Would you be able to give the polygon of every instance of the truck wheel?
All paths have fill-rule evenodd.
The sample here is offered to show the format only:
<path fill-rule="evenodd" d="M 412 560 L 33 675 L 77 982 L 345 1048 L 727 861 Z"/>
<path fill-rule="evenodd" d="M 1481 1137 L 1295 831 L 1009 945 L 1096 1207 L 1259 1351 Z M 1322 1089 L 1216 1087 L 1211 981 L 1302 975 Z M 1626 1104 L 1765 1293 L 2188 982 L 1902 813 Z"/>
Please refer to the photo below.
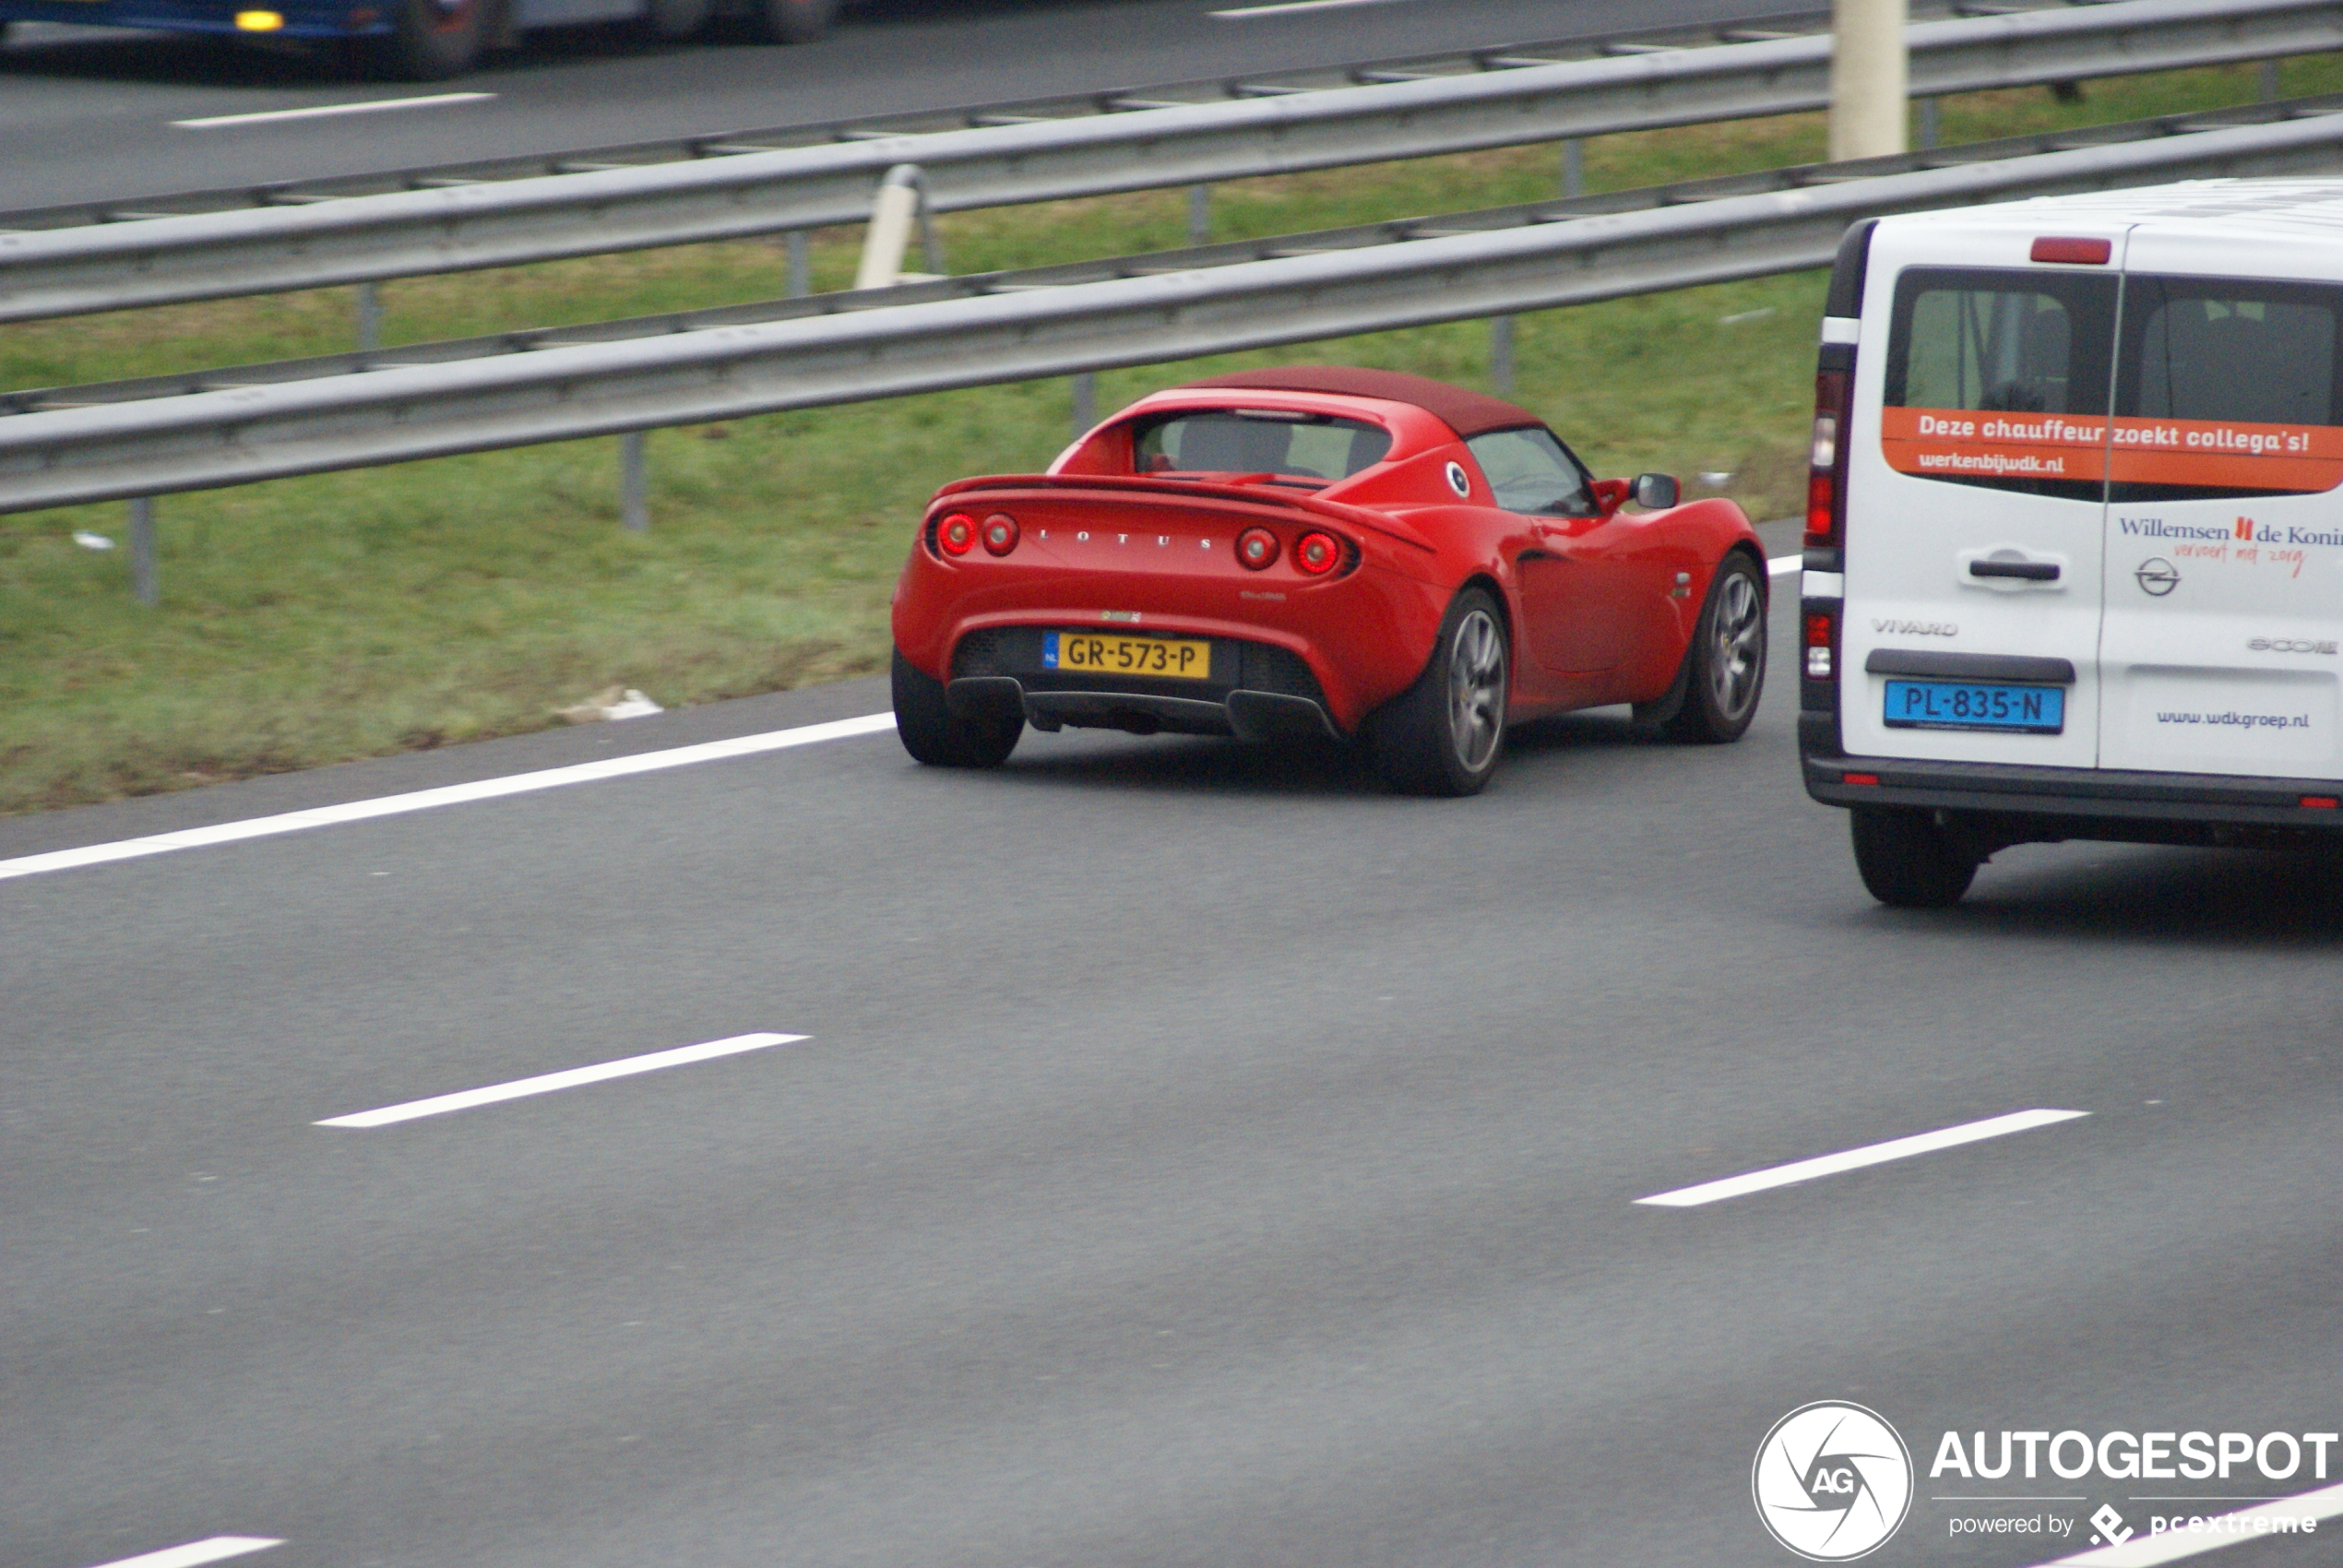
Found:
<path fill-rule="evenodd" d="M 1950 907 L 1959 901 L 1970 885 L 1981 857 L 1957 835 L 1939 826 L 1926 813 L 1915 811 L 1857 807 L 1850 810 L 1850 831 L 1857 867 L 1867 890 L 1883 904 L 1902 909 L 1934 909 Z"/>
<path fill-rule="evenodd" d="M 839 7 L 839 0 L 757 0 L 753 13 L 758 23 L 760 34 L 770 42 L 795 44 L 815 41 L 827 32 Z"/>
<path fill-rule="evenodd" d="M 404 80 L 440 80 L 463 76 L 475 67 L 493 26 L 494 0 L 397 0 L 393 32 L 387 37 L 363 41 L 371 73 Z"/>
<path fill-rule="evenodd" d="M 1024 728 L 1022 717 L 963 718 L 950 711 L 943 684 L 910 663 L 898 649 L 892 659 L 893 705 L 899 739 L 913 759 L 928 766 L 986 768 L 1001 765 L 1017 745 Z"/>

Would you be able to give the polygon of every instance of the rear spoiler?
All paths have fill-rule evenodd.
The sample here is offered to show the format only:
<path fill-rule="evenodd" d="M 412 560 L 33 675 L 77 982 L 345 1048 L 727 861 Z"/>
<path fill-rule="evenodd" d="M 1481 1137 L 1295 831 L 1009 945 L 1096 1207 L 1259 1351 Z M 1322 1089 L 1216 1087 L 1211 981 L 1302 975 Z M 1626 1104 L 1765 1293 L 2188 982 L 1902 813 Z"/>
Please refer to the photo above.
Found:
<path fill-rule="evenodd" d="M 1112 494 L 1115 499 L 1131 502 L 1212 500 L 1301 513 L 1358 530 L 1368 531 L 1431 552 L 1437 547 L 1404 520 L 1374 510 L 1325 500 L 1312 493 L 1265 481 L 1244 482 L 1253 476 L 1222 480 L 1185 480 L 1149 475 L 1026 474 L 982 476 L 953 481 L 939 489 L 927 505 L 930 515 L 944 502 L 981 493 L 1048 491 Z"/>

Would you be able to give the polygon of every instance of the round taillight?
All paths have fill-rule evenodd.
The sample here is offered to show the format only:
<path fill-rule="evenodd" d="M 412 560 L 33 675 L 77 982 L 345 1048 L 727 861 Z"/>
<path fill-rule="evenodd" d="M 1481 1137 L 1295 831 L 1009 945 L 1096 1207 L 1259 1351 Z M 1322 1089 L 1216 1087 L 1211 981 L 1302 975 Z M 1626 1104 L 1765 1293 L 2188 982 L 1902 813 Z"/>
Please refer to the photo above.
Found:
<path fill-rule="evenodd" d="M 981 540 L 987 552 L 995 556 L 1005 556 L 1015 549 L 1020 537 L 1019 524 L 1008 515 L 996 513 L 988 517 L 981 526 Z"/>
<path fill-rule="evenodd" d="M 1329 533 L 1314 530 L 1303 535 L 1296 541 L 1293 551 L 1294 565 L 1306 576 L 1321 576 L 1332 570 L 1342 560 L 1342 549 L 1338 540 Z"/>
<path fill-rule="evenodd" d="M 967 554 L 976 542 L 979 531 L 976 520 L 968 515 L 956 513 L 946 517 L 938 526 L 936 533 L 937 544 L 946 554 L 956 557 Z"/>
<path fill-rule="evenodd" d="M 1265 528 L 1254 527 L 1240 532 L 1235 541 L 1235 552 L 1241 564 L 1250 569 L 1262 570 L 1274 564 L 1279 556 L 1280 546 L 1276 535 Z"/>

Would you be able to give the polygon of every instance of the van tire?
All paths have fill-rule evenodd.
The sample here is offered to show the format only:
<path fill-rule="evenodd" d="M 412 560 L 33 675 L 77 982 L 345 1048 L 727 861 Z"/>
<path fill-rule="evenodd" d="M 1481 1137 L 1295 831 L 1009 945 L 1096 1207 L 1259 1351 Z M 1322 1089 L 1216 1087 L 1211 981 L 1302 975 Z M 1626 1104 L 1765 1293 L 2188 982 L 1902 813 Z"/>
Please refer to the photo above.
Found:
<path fill-rule="evenodd" d="M 1936 824 L 1926 812 L 1858 807 L 1850 809 L 1850 833 L 1857 867 L 1867 890 L 1881 903 L 1898 909 L 1942 909 L 1956 904 L 1969 888 L 1981 858 L 1965 839 Z"/>
<path fill-rule="evenodd" d="M 1409 794 L 1457 797 L 1479 793 L 1491 777 L 1503 752 L 1506 702 L 1510 690 L 1510 652 L 1503 613 L 1493 596 L 1475 586 L 1457 594 L 1445 613 L 1426 668 L 1409 690 L 1379 710 L 1365 727 L 1369 753 L 1374 771 L 1391 790 Z"/>
<path fill-rule="evenodd" d="M 988 768 L 1001 766 L 1017 745 L 1025 726 L 1022 716 L 958 716 L 948 707 L 943 683 L 913 666 L 898 649 L 892 660 L 892 697 L 898 735 L 909 754 L 924 766 Z"/>
<path fill-rule="evenodd" d="M 651 38 L 664 42 L 682 42 L 696 36 L 706 28 L 713 10 L 713 0 L 649 0 L 640 21 L 643 30 Z"/>
<path fill-rule="evenodd" d="M 1762 695 L 1766 662 L 1766 584 L 1749 555 L 1737 550 L 1725 555 L 1713 577 L 1679 674 L 1679 700 L 1673 711 L 1659 721 L 1663 735 L 1681 742 L 1712 744 L 1737 742 L 1751 724 Z"/>

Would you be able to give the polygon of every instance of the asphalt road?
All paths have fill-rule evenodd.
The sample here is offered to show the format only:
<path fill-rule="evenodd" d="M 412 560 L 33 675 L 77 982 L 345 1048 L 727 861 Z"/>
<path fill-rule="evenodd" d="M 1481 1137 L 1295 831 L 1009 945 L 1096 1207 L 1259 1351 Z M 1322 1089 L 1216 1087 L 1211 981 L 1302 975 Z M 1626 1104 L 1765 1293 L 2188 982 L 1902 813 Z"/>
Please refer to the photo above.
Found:
<path fill-rule="evenodd" d="M 1743 744 L 1711 750 L 1641 743 L 1610 713 L 1525 731 L 1488 794 L 1457 803 L 1389 798 L 1346 766 L 1206 742 L 1036 735 L 995 775 L 921 770 L 885 735 L 0 884 L 0 1526 L 10 1568 L 82 1568 L 218 1535 L 279 1538 L 266 1568 L 1227 1564 L 1786 1564 L 1750 1503 L 1751 1456 L 1776 1420 L 1809 1400 L 1857 1399 L 1895 1421 L 1924 1467 L 1945 1430 L 2335 1431 L 2343 1413 L 2337 879 L 2266 855 L 2078 846 L 2005 851 L 1954 912 L 1894 914 L 1862 895 L 1836 814 L 1796 786 L 1786 681 Z M 882 709 L 882 683 L 866 683 L 0 825 L 0 857 Z M 1635 1202 L 1682 1186 L 2031 1107 L 2089 1112 L 2065 1123 L 1694 1208 Z M 319 1120 L 755 1030 L 802 1042 L 369 1130 Z M 1867 1562 L 2013 1568 L 2060 1555 L 2039 1538 L 1949 1538 L 1948 1483 L 1924 1479 L 1905 1529 Z M 2135 1491 L 2283 1495 L 2325 1483 L 2035 1485 L 2140 1520 Z M 2217 1568 L 2331 1566 L 2337 1521 L 2314 1541 L 2225 1552 Z"/>
<path fill-rule="evenodd" d="M 1219 18 L 1232 0 L 873 0 L 820 43 L 789 49 L 738 42 L 677 46 L 645 42 L 622 27 L 546 30 L 464 82 L 423 85 L 347 81 L 323 58 L 164 35 L 24 25 L 0 52 L 0 209 L 91 201 L 610 146 L 746 127 L 766 127 L 1267 71 L 1814 8 L 1797 0 L 1394 0 L 1334 9 Z M 410 96 L 434 96 L 449 89 L 494 93 L 493 99 L 349 117 L 190 129 L 177 121 Z"/>

